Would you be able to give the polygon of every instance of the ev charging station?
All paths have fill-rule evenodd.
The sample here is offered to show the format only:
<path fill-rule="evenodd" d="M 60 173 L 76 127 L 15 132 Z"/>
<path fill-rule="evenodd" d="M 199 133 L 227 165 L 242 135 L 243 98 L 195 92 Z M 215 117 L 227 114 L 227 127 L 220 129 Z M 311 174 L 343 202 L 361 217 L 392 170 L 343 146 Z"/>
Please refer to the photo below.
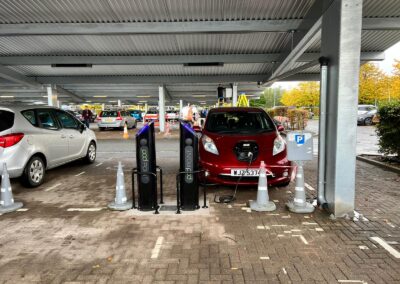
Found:
<path fill-rule="evenodd" d="M 153 121 L 140 130 L 136 135 L 136 154 L 137 168 L 133 169 L 132 174 L 132 186 L 133 208 L 136 208 L 135 195 L 135 181 L 134 176 L 137 175 L 138 193 L 138 202 L 137 209 L 144 211 L 149 211 L 154 210 L 157 215 L 159 207 L 157 200 L 157 169 L 160 173 L 160 204 L 163 203 L 162 169 L 156 165 L 155 133 L 154 125 Z"/>

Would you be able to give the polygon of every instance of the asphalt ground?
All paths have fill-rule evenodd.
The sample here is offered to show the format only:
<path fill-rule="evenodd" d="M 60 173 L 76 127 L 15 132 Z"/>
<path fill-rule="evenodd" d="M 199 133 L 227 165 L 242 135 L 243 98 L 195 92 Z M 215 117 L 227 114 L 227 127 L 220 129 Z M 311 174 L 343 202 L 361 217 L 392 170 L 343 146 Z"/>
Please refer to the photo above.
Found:
<path fill-rule="evenodd" d="M 114 199 L 117 164 L 121 161 L 124 166 L 126 186 L 130 197 L 131 182 L 129 176 L 131 168 L 135 167 L 134 138 L 135 130 L 130 130 L 130 140 L 123 140 L 121 131 L 96 132 L 98 136 L 98 157 L 96 163 L 87 165 L 77 162 L 49 171 L 44 184 L 36 189 L 22 188 L 17 180 L 11 181 L 15 200 L 25 203 L 22 210 L 0 216 L 0 283 L 237 283 L 400 283 L 400 201 L 400 176 L 361 162 L 357 162 L 356 209 L 360 215 L 354 219 L 332 220 L 327 213 L 318 209 L 312 214 L 294 214 L 287 211 L 285 203 L 294 197 L 294 183 L 285 188 L 269 188 L 270 199 L 276 203 L 278 210 L 268 213 L 252 212 L 247 206 L 248 200 L 256 198 L 256 187 L 239 188 L 236 201 L 230 204 L 217 204 L 213 202 L 214 194 L 232 194 L 232 188 L 222 187 L 211 188 L 208 193 L 209 209 L 205 214 L 155 214 L 138 215 L 134 211 L 116 212 L 107 209 L 107 204 Z M 157 162 L 164 170 L 164 188 L 167 202 L 175 202 L 175 174 L 178 170 L 178 142 L 177 133 L 174 129 L 171 136 L 157 135 Z M 317 164 L 315 160 L 305 165 L 305 178 L 307 185 L 307 199 L 312 200 L 315 196 Z"/>

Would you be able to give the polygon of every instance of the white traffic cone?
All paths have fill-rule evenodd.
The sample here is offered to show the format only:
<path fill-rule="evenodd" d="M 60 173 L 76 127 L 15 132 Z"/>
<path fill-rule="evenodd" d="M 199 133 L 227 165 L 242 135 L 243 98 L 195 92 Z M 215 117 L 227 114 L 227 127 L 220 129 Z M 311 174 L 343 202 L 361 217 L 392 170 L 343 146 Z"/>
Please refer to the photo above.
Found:
<path fill-rule="evenodd" d="M 124 129 L 123 138 L 125 139 L 129 139 L 129 135 L 127 127 L 127 124 L 124 125 Z"/>
<path fill-rule="evenodd" d="M 170 130 L 170 123 L 168 122 L 166 122 L 165 132 L 164 137 L 166 137 L 171 135 Z"/>
<path fill-rule="evenodd" d="M 108 208 L 112 210 L 123 211 L 127 210 L 132 208 L 132 201 L 128 201 L 126 196 L 126 192 L 124 178 L 124 171 L 123 173 L 121 162 L 119 162 L 117 174 L 116 189 L 116 196 L 114 201 L 109 204 L 108 203 Z"/>
<path fill-rule="evenodd" d="M 11 185 L 9 175 L 7 171 L 7 168 L 6 163 L 3 163 L 3 170 L 1 183 L 1 187 L 0 208 L 0 214 L 12 212 L 18 209 L 23 207 L 23 203 L 21 202 L 14 202 Z"/>
<path fill-rule="evenodd" d="M 276 206 L 275 203 L 269 200 L 268 189 L 266 170 L 265 164 L 263 160 L 260 165 L 260 170 L 258 186 L 257 197 L 257 201 L 250 201 L 250 206 L 251 210 L 258 211 L 272 211 L 276 210 Z"/>
<path fill-rule="evenodd" d="M 290 211 L 296 213 L 311 213 L 315 210 L 314 206 L 310 203 L 306 202 L 306 198 L 304 184 L 304 177 L 303 162 L 299 161 L 300 162 L 296 162 L 297 166 L 296 180 L 295 195 L 294 200 L 289 202 L 286 204 L 289 210 Z"/>

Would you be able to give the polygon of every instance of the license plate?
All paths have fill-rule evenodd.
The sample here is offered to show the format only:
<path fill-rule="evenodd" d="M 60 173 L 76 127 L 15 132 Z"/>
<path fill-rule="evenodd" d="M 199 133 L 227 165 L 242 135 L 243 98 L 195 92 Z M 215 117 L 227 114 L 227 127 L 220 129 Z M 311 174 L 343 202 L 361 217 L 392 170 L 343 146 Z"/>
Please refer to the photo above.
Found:
<path fill-rule="evenodd" d="M 106 117 L 105 122 L 113 122 L 114 121 L 113 118 L 107 118 Z"/>
<path fill-rule="evenodd" d="M 259 176 L 260 170 L 258 169 L 247 169 L 249 170 L 243 169 L 231 169 L 231 176 L 247 176 L 254 177 Z"/>

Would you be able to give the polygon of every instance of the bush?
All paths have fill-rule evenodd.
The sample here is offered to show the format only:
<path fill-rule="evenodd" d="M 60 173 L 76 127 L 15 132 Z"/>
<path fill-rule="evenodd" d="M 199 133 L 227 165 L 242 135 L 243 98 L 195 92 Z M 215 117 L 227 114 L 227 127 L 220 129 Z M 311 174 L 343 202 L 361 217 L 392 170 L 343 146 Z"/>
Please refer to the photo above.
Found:
<path fill-rule="evenodd" d="M 380 152 L 386 155 L 397 155 L 397 157 L 400 157 L 400 101 L 392 102 L 382 106 L 380 106 L 378 111 L 380 117 L 380 121 L 377 126 L 377 130 L 376 130 L 379 140 Z"/>
<path fill-rule="evenodd" d="M 290 128 L 293 130 L 304 130 L 307 125 L 309 115 L 309 111 L 308 110 L 296 109 L 289 109 L 287 113 L 288 119 L 289 117 Z"/>

